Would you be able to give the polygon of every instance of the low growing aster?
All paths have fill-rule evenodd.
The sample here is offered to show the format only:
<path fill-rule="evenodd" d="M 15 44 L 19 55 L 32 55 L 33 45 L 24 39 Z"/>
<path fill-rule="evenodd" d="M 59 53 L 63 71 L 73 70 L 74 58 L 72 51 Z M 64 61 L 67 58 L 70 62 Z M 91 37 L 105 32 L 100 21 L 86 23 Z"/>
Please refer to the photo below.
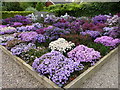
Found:
<path fill-rule="evenodd" d="M 44 75 L 48 75 L 49 78 L 55 83 L 60 86 L 64 86 L 62 85 L 65 84 L 69 77 L 71 73 L 73 73 L 75 71 L 79 71 L 83 69 L 83 65 L 78 62 L 75 62 L 74 60 L 67 58 L 59 52 L 57 51 L 53 51 L 51 52 L 43 55 L 39 58 L 36 58 L 33 63 L 32 66 L 38 73 Z"/>
<path fill-rule="evenodd" d="M 57 50 L 58 51 L 66 53 L 65 52 L 72 49 L 75 45 L 74 43 L 66 41 L 64 38 L 58 38 L 57 40 L 53 41 L 49 44 L 49 48 L 52 50 Z"/>
<path fill-rule="evenodd" d="M 94 17 L 93 18 L 93 22 L 96 24 L 101 23 L 105 23 L 107 21 L 107 17 L 103 15 L 99 15 Z"/>
<path fill-rule="evenodd" d="M 13 55 L 19 55 L 23 52 L 25 52 L 31 49 L 35 49 L 36 48 L 35 44 L 29 43 L 28 45 L 23 43 L 19 43 L 21 44 L 14 46 L 16 47 L 11 48 L 11 51 Z"/>
<path fill-rule="evenodd" d="M 106 46 L 115 47 L 119 44 L 120 44 L 120 39 L 115 39 L 111 37 L 107 36 L 101 36 L 103 37 L 99 37 L 94 40 L 94 42 L 99 43 L 100 43 Z"/>
<path fill-rule="evenodd" d="M 89 34 L 91 37 L 96 38 L 98 36 L 100 36 L 100 32 L 96 31 L 87 30 L 84 32 L 80 32 L 80 34 L 85 35 Z"/>
<path fill-rule="evenodd" d="M 13 33 L 17 31 L 14 27 L 4 27 L 0 29 L 0 34 L 9 34 Z"/>
<path fill-rule="evenodd" d="M 23 41 L 30 42 L 30 41 L 34 42 L 35 39 L 38 34 L 35 32 L 23 32 L 17 36 Z"/>
<path fill-rule="evenodd" d="M 70 33 L 70 29 L 63 29 L 56 27 L 50 26 L 50 27 L 46 29 L 44 35 L 49 37 L 48 38 L 51 42 L 51 40 L 55 40 L 59 38 L 61 34 L 62 35 L 69 34 Z"/>
<path fill-rule="evenodd" d="M 95 61 L 101 57 L 100 52 L 96 51 L 92 48 L 87 48 L 89 47 L 82 45 L 80 45 L 74 48 L 74 49 L 67 53 L 68 57 L 78 62 L 91 62 L 92 65 L 94 65 Z"/>

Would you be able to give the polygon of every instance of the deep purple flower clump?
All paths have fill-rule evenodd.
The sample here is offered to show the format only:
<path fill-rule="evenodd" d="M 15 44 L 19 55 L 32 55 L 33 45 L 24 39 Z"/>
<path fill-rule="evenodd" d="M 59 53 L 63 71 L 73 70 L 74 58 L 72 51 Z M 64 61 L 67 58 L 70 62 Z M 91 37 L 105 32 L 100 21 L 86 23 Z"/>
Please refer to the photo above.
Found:
<path fill-rule="evenodd" d="M 67 58 L 59 52 L 57 51 L 52 51 L 52 52 L 45 54 L 39 58 L 35 59 L 32 65 L 33 68 L 39 73 L 43 75 L 49 75 L 49 77 L 52 81 L 60 86 L 61 86 L 66 83 L 66 82 L 68 79 L 68 78 L 72 72 L 73 73 L 74 71 L 78 71 L 83 69 L 83 65 L 78 62 L 76 62 L 73 60 L 69 58 Z"/>
<path fill-rule="evenodd" d="M 94 40 L 94 42 L 104 44 L 102 45 L 108 46 L 115 47 L 120 43 L 120 39 L 115 39 L 111 37 L 107 36 L 101 36 L 103 37 L 99 37 Z"/>
<path fill-rule="evenodd" d="M 93 22 L 96 24 L 101 23 L 105 23 L 107 21 L 107 17 L 103 15 L 99 15 L 94 17 L 93 18 Z"/>
<path fill-rule="evenodd" d="M 56 27 L 49 27 L 49 29 L 46 29 L 44 35 L 47 36 L 48 36 L 49 40 L 55 40 L 59 38 L 61 34 L 62 35 L 69 34 L 70 33 L 70 29 L 63 29 Z"/>
<path fill-rule="evenodd" d="M 14 22 L 19 22 L 23 24 L 24 25 L 31 24 L 32 22 L 24 16 L 18 15 L 15 16 L 12 18 L 13 17 L 4 19 L 2 21 L 3 24 L 9 24 L 9 26 L 14 25 Z"/>
<path fill-rule="evenodd" d="M 34 42 L 35 39 L 38 34 L 35 32 L 23 32 L 17 36 L 23 41 L 30 42 L 30 41 Z"/>
<path fill-rule="evenodd" d="M 99 31 L 95 31 L 87 30 L 84 32 L 80 32 L 80 34 L 85 35 L 89 34 L 91 37 L 95 38 L 100 35 L 100 32 Z"/>
<path fill-rule="evenodd" d="M 69 52 L 67 53 L 68 57 L 76 61 L 81 62 L 91 62 L 93 65 L 95 62 L 95 60 L 99 59 L 101 57 L 100 52 L 96 51 L 92 48 L 87 48 L 89 47 L 82 45 L 80 45 L 78 46 Z"/>
<path fill-rule="evenodd" d="M 70 22 L 67 21 L 63 19 L 60 20 L 60 21 L 54 24 L 53 25 L 53 26 L 64 29 L 69 28 L 70 28 Z"/>

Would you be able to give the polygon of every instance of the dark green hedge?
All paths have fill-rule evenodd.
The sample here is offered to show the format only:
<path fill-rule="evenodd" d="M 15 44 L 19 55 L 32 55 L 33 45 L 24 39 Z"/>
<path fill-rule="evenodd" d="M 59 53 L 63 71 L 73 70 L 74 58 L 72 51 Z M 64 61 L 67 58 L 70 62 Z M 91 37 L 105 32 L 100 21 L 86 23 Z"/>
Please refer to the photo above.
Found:
<path fill-rule="evenodd" d="M 5 19 L 3 18 L 14 17 L 16 15 L 21 15 L 25 16 L 29 14 L 33 13 L 33 11 L 2 11 L 2 18 Z"/>
<path fill-rule="evenodd" d="M 60 4 L 52 5 L 46 8 L 44 8 L 50 12 L 54 13 L 59 16 L 62 15 L 63 15 L 67 12 L 69 15 L 78 17 L 79 16 L 93 16 L 101 14 L 110 14 L 108 13 L 117 14 L 115 13 L 120 12 L 120 2 L 94 2 L 90 3 L 84 3 L 78 4 L 74 3 L 66 4 Z"/>

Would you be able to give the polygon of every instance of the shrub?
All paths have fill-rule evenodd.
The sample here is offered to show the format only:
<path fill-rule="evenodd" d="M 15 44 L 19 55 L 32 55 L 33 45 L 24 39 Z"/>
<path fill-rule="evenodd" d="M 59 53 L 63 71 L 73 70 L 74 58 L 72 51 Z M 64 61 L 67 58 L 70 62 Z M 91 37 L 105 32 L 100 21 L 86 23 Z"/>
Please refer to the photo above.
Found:
<path fill-rule="evenodd" d="M 36 5 L 36 9 L 39 11 L 43 10 L 43 9 L 45 5 L 45 3 L 43 2 L 38 2 Z"/>
<path fill-rule="evenodd" d="M 32 7 L 28 7 L 24 10 L 27 11 L 31 11 L 36 12 L 38 11 L 34 8 Z"/>
<path fill-rule="evenodd" d="M 2 5 L 2 9 L 8 11 L 21 11 L 24 10 L 20 7 L 20 3 L 18 2 L 3 2 Z"/>
<path fill-rule="evenodd" d="M 29 14 L 33 13 L 33 11 L 2 11 L 2 19 L 9 18 L 10 17 L 14 17 L 16 15 L 20 15 L 25 16 Z"/>
<path fill-rule="evenodd" d="M 66 4 L 62 4 L 52 5 L 46 8 L 46 10 L 50 11 L 50 12 L 54 13 L 59 16 L 63 15 L 67 12 L 69 15 L 78 17 L 79 16 L 93 16 L 101 14 L 110 14 L 108 13 L 117 14 L 115 13 L 120 12 L 120 2 L 93 2 L 89 3 L 82 3 L 78 4 L 74 3 Z"/>

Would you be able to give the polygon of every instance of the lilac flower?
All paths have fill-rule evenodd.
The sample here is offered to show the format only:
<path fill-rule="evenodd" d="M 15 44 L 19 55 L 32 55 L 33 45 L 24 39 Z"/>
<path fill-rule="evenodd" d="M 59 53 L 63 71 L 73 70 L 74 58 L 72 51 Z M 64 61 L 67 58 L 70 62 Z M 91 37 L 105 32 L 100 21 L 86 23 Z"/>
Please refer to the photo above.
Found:
<path fill-rule="evenodd" d="M 16 47 L 11 48 L 11 51 L 13 55 L 19 55 L 23 52 L 25 52 L 31 49 L 36 49 L 36 48 L 35 44 L 29 43 L 28 45 L 23 43 L 20 44 L 15 46 Z"/>
<path fill-rule="evenodd" d="M 46 42 L 46 37 L 44 35 L 40 34 L 38 34 L 35 39 L 37 41 L 40 43 Z"/>
<path fill-rule="evenodd" d="M 74 48 L 74 49 L 67 53 L 68 57 L 78 62 L 91 62 L 93 65 L 95 62 L 95 60 L 99 59 L 101 57 L 100 52 L 96 51 L 92 48 L 87 48 L 89 47 L 82 45 L 80 45 Z"/>
<path fill-rule="evenodd" d="M 94 17 L 93 18 L 93 22 L 96 24 L 101 23 L 105 23 L 107 21 L 107 17 L 103 15 L 99 15 Z"/>
<path fill-rule="evenodd" d="M 23 25 L 23 24 L 19 22 L 14 22 L 14 24 L 10 26 L 14 27 L 21 26 Z"/>
<path fill-rule="evenodd" d="M 120 39 L 113 39 L 112 37 L 106 36 L 101 36 L 103 37 L 99 37 L 94 40 L 94 42 L 99 43 L 100 43 L 106 46 L 115 47 L 120 43 Z"/>
<path fill-rule="evenodd" d="M 35 32 L 23 32 L 17 36 L 23 41 L 30 42 L 30 41 L 34 42 L 35 39 L 38 34 Z"/>
<path fill-rule="evenodd" d="M 56 51 L 52 51 L 52 52 L 45 54 L 39 58 L 35 59 L 32 65 L 33 68 L 39 73 L 43 75 L 49 74 L 50 79 L 55 83 L 59 85 L 61 85 L 65 84 L 69 77 L 71 73 L 75 72 L 73 71 L 78 71 L 83 69 L 83 65 L 78 62 L 75 62 L 74 60 L 67 58 L 60 53 L 61 52 Z"/>
<path fill-rule="evenodd" d="M 99 31 L 95 31 L 87 30 L 84 32 L 80 32 L 80 34 L 85 35 L 89 34 L 91 37 L 95 38 L 100 35 L 100 32 Z"/>

